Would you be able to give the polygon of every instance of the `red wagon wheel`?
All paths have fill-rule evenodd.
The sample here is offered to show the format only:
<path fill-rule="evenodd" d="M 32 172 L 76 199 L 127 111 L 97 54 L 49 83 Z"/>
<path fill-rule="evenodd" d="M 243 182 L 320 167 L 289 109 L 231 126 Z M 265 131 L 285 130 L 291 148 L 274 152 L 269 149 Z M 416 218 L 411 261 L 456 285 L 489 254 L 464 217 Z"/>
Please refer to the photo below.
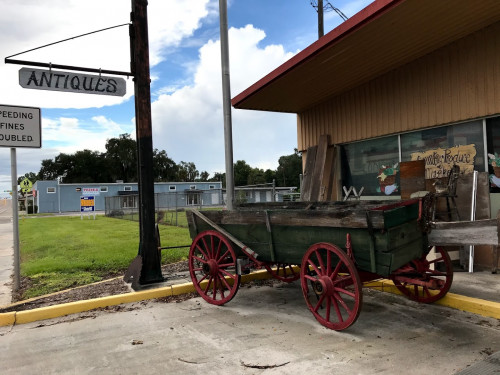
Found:
<path fill-rule="evenodd" d="M 298 280 L 300 277 L 300 272 L 295 270 L 295 265 L 284 263 L 265 263 L 264 266 L 267 271 L 272 275 L 272 277 L 281 281 L 289 283 Z"/>
<path fill-rule="evenodd" d="M 409 263 L 394 274 L 391 277 L 395 285 L 401 292 L 412 300 L 423 303 L 431 303 L 436 301 L 443 297 L 449 290 L 451 286 L 453 278 L 453 267 L 448 253 L 441 247 L 436 247 L 436 258 L 432 260 L 428 260 L 426 255 Z"/>
<path fill-rule="evenodd" d="M 359 275 L 353 262 L 341 249 L 334 245 L 327 243 L 317 243 L 309 248 L 303 258 L 300 275 L 303 294 L 308 307 L 319 322 L 328 328 L 335 330 L 343 330 L 353 324 L 358 318 L 362 301 L 362 286 Z"/>
<path fill-rule="evenodd" d="M 236 294 L 239 287 L 241 277 L 236 272 L 236 256 L 229 241 L 221 234 L 214 230 L 208 230 L 198 234 L 193 241 L 189 253 L 189 267 L 191 278 L 196 289 L 203 299 L 212 304 L 221 305 L 231 300 Z"/>

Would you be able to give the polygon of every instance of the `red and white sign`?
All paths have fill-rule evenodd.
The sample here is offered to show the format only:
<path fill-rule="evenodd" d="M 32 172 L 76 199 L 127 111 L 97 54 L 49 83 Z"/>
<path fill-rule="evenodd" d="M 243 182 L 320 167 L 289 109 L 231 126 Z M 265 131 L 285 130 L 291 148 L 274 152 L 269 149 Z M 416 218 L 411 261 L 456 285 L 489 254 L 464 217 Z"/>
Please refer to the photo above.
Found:
<path fill-rule="evenodd" d="M 100 188 L 98 187 L 94 187 L 96 188 L 82 188 L 82 195 L 85 196 L 94 196 L 99 195 L 100 191 Z"/>

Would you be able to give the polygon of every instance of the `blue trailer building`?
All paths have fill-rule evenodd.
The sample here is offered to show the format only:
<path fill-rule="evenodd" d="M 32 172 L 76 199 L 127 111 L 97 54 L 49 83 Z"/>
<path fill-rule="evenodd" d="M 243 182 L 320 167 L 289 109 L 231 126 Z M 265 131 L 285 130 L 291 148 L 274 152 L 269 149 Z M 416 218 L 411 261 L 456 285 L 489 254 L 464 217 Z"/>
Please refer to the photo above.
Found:
<path fill-rule="evenodd" d="M 75 212 L 80 212 L 80 198 L 88 193 L 93 194 L 96 211 L 104 211 L 106 207 L 106 198 L 122 196 L 120 205 L 124 208 L 138 207 L 138 183 L 126 183 L 122 182 L 110 183 L 60 183 L 56 180 L 49 181 L 36 181 L 33 187 L 33 192 L 35 204 L 38 213 Z M 164 201 L 166 196 L 175 196 L 175 204 L 179 207 L 186 207 L 196 205 L 223 205 L 222 182 L 161 182 L 154 185 L 155 195 L 161 196 Z"/>

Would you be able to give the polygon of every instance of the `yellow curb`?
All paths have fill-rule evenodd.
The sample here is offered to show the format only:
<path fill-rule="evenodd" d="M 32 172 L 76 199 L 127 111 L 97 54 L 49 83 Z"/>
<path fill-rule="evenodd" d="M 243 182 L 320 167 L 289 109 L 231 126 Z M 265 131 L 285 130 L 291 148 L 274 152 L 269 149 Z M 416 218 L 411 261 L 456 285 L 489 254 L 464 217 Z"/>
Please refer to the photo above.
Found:
<path fill-rule="evenodd" d="M 468 312 L 487 317 L 500 319 L 500 303 L 481 299 L 464 296 L 452 293 L 448 293 L 442 298 L 434 303 L 459 310 Z M 390 280 L 381 280 L 363 284 L 367 287 L 385 292 L 396 294 L 402 294 Z"/>
<path fill-rule="evenodd" d="M 79 301 L 63 304 L 16 312 L 0 313 L 0 326 L 4 326 L 27 323 L 41 320 L 54 318 L 95 309 L 100 308 L 134 302 L 190 293 L 195 291 L 193 284 L 189 282 L 181 284 L 112 296 L 103 297 L 89 300 Z M 500 303 L 494 302 L 448 293 L 445 297 L 435 303 L 438 304 L 488 317 L 500 319 Z M 381 280 L 367 283 L 363 286 L 386 292 L 396 294 L 401 294 L 394 284 L 389 280 Z M 245 283 L 255 280 L 262 280 L 271 278 L 269 274 L 266 270 L 260 270 L 247 275 L 242 275 L 241 282 Z"/>
<path fill-rule="evenodd" d="M 0 313 L 0 326 L 4 326 L 18 324 L 23 324 L 36 321 L 54 318 L 95 309 L 122 304 L 177 295 L 185 294 L 195 292 L 195 288 L 191 282 L 153 289 L 123 294 L 73 302 L 17 312 Z M 241 282 L 244 283 L 254 280 L 269 279 L 269 274 L 264 269 L 247 275 L 242 275 Z"/>
<path fill-rule="evenodd" d="M 19 301 L 6 305 L 0 306 L 0 309 L 11 309 L 17 306 L 24 305 L 24 304 L 33 302 L 47 297 L 56 296 L 61 294 L 91 286 L 97 285 L 118 279 L 122 279 L 123 276 L 103 280 L 89 284 L 77 286 L 77 287 L 66 289 L 59 291 L 27 299 Z"/>
<path fill-rule="evenodd" d="M 4 313 L 0 314 L 0 326 L 4 326 L 13 325 L 15 322 L 15 317 L 16 313 L 14 312 L 7 312 L 9 313 Z"/>

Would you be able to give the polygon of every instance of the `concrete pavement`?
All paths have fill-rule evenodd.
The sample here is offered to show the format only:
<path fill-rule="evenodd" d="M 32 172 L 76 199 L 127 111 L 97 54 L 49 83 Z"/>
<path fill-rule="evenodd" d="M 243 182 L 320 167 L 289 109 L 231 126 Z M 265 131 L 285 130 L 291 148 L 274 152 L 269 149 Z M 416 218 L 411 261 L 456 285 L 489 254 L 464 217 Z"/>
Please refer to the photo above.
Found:
<path fill-rule="evenodd" d="M 223 306 L 210 305 L 199 297 L 176 303 L 168 303 L 152 300 L 72 315 L 60 318 L 12 326 L 0 327 L 0 361 L 3 375 L 18 374 L 142 374 L 147 373 L 174 374 L 312 374 L 404 374 L 408 375 L 437 374 L 449 375 L 489 358 L 490 353 L 500 351 L 500 326 L 498 320 L 434 305 L 422 305 L 394 295 L 371 290 L 364 290 L 362 311 L 356 323 L 345 331 L 338 332 L 327 329 L 318 323 L 305 305 L 299 283 L 279 284 L 274 286 L 244 285 L 232 301 Z"/>

